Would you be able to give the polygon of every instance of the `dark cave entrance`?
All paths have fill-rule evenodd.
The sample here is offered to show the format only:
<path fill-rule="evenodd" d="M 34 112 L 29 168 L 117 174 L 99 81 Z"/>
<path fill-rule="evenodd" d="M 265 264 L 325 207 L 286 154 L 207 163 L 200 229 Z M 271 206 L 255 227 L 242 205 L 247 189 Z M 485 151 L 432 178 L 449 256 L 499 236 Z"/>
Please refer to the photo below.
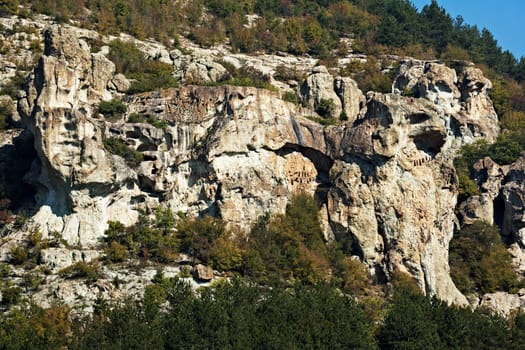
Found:
<path fill-rule="evenodd" d="M 493 220 L 494 218 L 494 224 L 501 228 L 503 227 L 504 216 L 505 210 L 505 203 L 501 193 L 493 200 L 494 215 Z"/>

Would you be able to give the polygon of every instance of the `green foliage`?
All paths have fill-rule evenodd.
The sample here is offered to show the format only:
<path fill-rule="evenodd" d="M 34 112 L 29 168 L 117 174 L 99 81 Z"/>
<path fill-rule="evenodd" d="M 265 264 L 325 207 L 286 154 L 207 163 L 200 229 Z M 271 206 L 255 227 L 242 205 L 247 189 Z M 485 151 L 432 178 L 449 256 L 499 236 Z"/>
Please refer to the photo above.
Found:
<path fill-rule="evenodd" d="M 225 33 L 225 29 L 224 25 L 221 20 L 217 19 L 212 19 L 214 20 L 204 22 L 197 26 L 194 26 L 191 31 L 189 37 L 198 44 L 204 47 L 210 47 L 216 44 L 223 42 L 226 38 Z"/>
<path fill-rule="evenodd" d="M 371 282 L 365 267 L 364 264 L 354 258 L 346 256 L 339 251 L 330 251 L 330 258 L 332 261 L 332 270 L 333 274 L 330 283 L 336 286 L 346 293 L 350 293 L 356 295 L 365 294 L 371 285 Z"/>
<path fill-rule="evenodd" d="M 143 160 L 143 156 L 140 152 L 136 151 L 131 148 L 124 142 L 120 139 L 116 137 L 109 137 L 111 138 L 104 139 L 103 143 L 106 150 L 111 153 L 119 156 L 123 158 L 129 166 L 133 168 L 138 167 Z"/>
<path fill-rule="evenodd" d="M 340 38 L 354 37 L 353 49 L 372 55 L 396 51 L 400 55 L 410 55 L 426 59 L 440 57 L 445 60 L 470 58 L 475 62 L 491 67 L 498 74 L 512 77 L 519 82 L 525 80 L 525 59 L 518 60 L 508 51 L 503 51 L 489 31 L 465 23 L 461 15 L 453 19 L 435 0 L 423 7 L 420 13 L 410 1 L 400 0 L 318 1 L 313 0 L 295 1 L 266 1 L 248 0 L 239 2 L 210 0 L 184 2 L 170 1 L 118 0 L 99 1 L 19 0 L 22 5 L 31 5 L 31 12 L 49 14 L 60 22 L 74 20 L 81 25 L 107 33 L 117 34 L 126 32 L 143 40 L 152 37 L 170 46 L 177 44 L 179 33 L 187 34 L 201 45 L 208 46 L 223 42 L 227 35 L 234 51 L 255 52 L 261 51 L 274 52 L 283 51 L 301 55 L 306 53 L 322 58 L 330 57 L 333 52 L 346 53 L 340 49 Z M 8 13 L 28 11 L 16 8 L 16 0 L 11 0 L 0 4 L 0 12 Z M 161 79 L 154 84 L 138 84 L 132 91 L 144 91 L 156 85 L 167 83 Z M 255 13 L 261 17 L 247 27 L 246 15 Z"/>
<path fill-rule="evenodd" d="M 524 342 L 525 316 L 521 313 L 507 319 L 487 314 L 480 310 L 450 306 L 434 298 L 430 299 L 410 287 L 399 286 L 384 320 L 378 323 L 355 301 L 329 285 L 323 283 L 315 287 L 296 284 L 288 288 L 266 288 L 239 278 L 223 281 L 201 291 L 198 298 L 189 285 L 176 278 L 167 278 L 158 272 L 151 285 L 147 286 L 142 299 L 108 302 L 102 299 L 97 300 L 92 314 L 73 315 L 69 308 L 57 304 L 46 310 L 33 305 L 14 308 L 0 319 L 0 348 L 5 349 L 185 349 L 189 347 L 196 349 L 468 349 L 522 349 Z"/>
<path fill-rule="evenodd" d="M 8 277 L 11 270 L 9 264 L 5 263 L 0 263 L 0 278 L 3 279 Z"/>
<path fill-rule="evenodd" d="M 334 116 L 333 115 L 335 107 L 333 100 L 329 99 L 320 99 L 320 100 L 317 104 L 315 109 L 318 114 L 325 118 L 329 118 Z"/>
<path fill-rule="evenodd" d="M 179 243 L 174 231 L 174 219 L 173 214 L 169 208 L 159 208 L 156 211 L 155 219 L 151 220 L 147 216 L 143 215 L 140 217 L 137 224 L 130 227 L 126 227 L 118 222 L 109 221 L 109 227 L 105 233 L 106 235 L 105 240 L 108 245 L 106 252 L 108 260 L 114 262 L 123 261 L 129 256 L 161 262 L 170 262 L 174 260 L 178 252 Z"/>
<path fill-rule="evenodd" d="M 482 310 L 473 311 L 469 308 L 460 308 L 453 306 L 449 306 L 435 298 L 431 299 L 410 288 L 399 288 L 395 293 L 393 303 L 383 323 L 380 327 L 377 334 L 379 349 L 508 349 L 511 343 L 508 324 L 504 318 L 484 314 Z"/>
<path fill-rule="evenodd" d="M 244 67 L 240 69 L 236 69 L 232 66 L 227 64 L 225 66 L 228 70 L 228 76 L 223 80 L 216 82 L 207 84 L 213 86 L 227 85 L 242 86 L 248 86 L 265 89 L 277 92 L 277 88 L 270 83 L 270 77 L 253 68 L 249 67 Z"/>
<path fill-rule="evenodd" d="M 71 348 L 83 349 L 95 344 L 101 348 L 149 348 L 186 349 L 189 343 L 192 348 L 202 349 L 369 349 L 374 347 L 372 320 L 357 304 L 328 286 L 324 285 L 317 288 L 298 286 L 289 291 L 283 290 L 268 291 L 239 279 L 217 284 L 202 291 L 199 298 L 195 298 L 187 285 L 176 280 L 169 279 L 148 288 L 143 302 L 144 308 L 129 300 L 124 304 L 100 304 L 92 318 L 86 317 L 74 324 Z M 152 306 L 161 304 L 166 297 L 168 301 L 167 312 L 159 312 Z"/>
<path fill-rule="evenodd" d="M 121 244 L 116 241 L 111 241 L 108 246 L 104 251 L 106 255 L 106 259 L 110 262 L 114 263 L 126 261 L 129 257 L 129 254 L 128 249 L 125 245 Z"/>
<path fill-rule="evenodd" d="M 137 93 L 178 86 L 178 82 L 172 75 L 172 67 L 168 64 L 156 61 L 146 59 L 145 55 L 132 43 L 126 42 L 119 40 L 115 40 L 110 43 L 110 50 L 109 59 L 114 62 L 118 73 L 122 73 L 128 78 L 133 80 L 128 92 L 132 94 Z"/>
<path fill-rule="evenodd" d="M 473 166 L 478 160 L 487 156 L 499 164 L 502 165 L 510 164 L 519 158 L 522 151 L 525 150 L 525 131 L 517 131 L 513 132 L 508 132 L 500 134 L 497 139 L 493 144 L 488 144 L 485 140 L 480 140 L 472 144 L 466 145 L 460 150 L 458 157 L 453 161 L 457 172 L 460 186 L 459 190 L 460 194 L 463 198 L 479 193 L 476 185 L 470 177 L 473 172 Z"/>
<path fill-rule="evenodd" d="M 22 290 L 19 287 L 15 286 L 10 286 L 12 287 L 8 287 L 2 288 L 1 293 L 2 297 L 1 301 L 2 305 L 6 306 L 10 306 L 15 305 L 20 302 Z"/>
<path fill-rule="evenodd" d="M 386 93 L 390 93 L 396 70 L 395 68 L 390 68 L 388 73 L 383 73 L 383 65 L 388 66 L 389 62 L 378 61 L 374 56 L 368 56 L 365 63 L 356 60 L 352 61 L 344 68 L 339 72 L 343 75 L 350 76 L 357 82 L 360 89 L 365 92 L 370 91 L 376 91 Z"/>
<path fill-rule="evenodd" d="M 9 127 L 11 123 L 14 110 L 13 109 L 13 105 L 11 101 L 9 100 L 2 100 L 0 103 L 0 130 L 4 130 L 8 128 Z"/>
<path fill-rule="evenodd" d="M 62 305 L 54 305 L 47 309 L 43 309 L 33 304 L 29 305 L 24 305 L 20 308 L 13 309 L 7 317 L 3 317 L 0 321 L 0 348 L 5 349 L 25 349 L 29 350 L 46 349 L 57 349 L 65 347 L 69 335 L 71 330 L 70 317 L 70 309 Z"/>
<path fill-rule="evenodd" d="M 282 99 L 285 101 L 293 103 L 297 105 L 300 101 L 299 97 L 296 93 L 290 92 L 286 92 L 282 95 Z"/>
<path fill-rule="evenodd" d="M 132 123 L 148 123 L 153 126 L 160 129 L 165 129 L 168 125 L 166 121 L 162 120 L 157 117 L 153 115 L 143 114 L 134 113 L 129 115 L 127 122 Z"/>
<path fill-rule="evenodd" d="M 26 75 L 21 72 L 22 71 L 17 70 L 14 76 L 10 78 L 10 79 L 0 90 L 0 95 L 8 95 L 14 100 L 16 100 L 18 96 L 18 92 L 23 89 L 26 79 Z"/>
<path fill-rule="evenodd" d="M 299 82 L 301 82 L 306 78 L 306 74 L 305 73 L 294 68 L 291 68 L 285 65 L 281 65 L 277 67 L 276 68 L 274 78 L 278 80 L 286 82 L 291 80 Z"/>
<path fill-rule="evenodd" d="M 17 265 L 21 265 L 25 263 L 29 260 L 29 250 L 27 247 L 19 246 L 15 246 L 17 247 L 13 247 L 10 251 L 10 262 L 13 264 Z"/>
<path fill-rule="evenodd" d="M 241 248 L 237 240 L 227 236 L 228 235 L 222 235 L 213 242 L 210 248 L 210 264 L 216 269 L 224 271 L 239 270 L 243 264 L 243 254 L 244 252 Z"/>
<path fill-rule="evenodd" d="M 334 118 L 323 118 L 315 116 L 307 116 L 307 118 L 322 125 L 326 126 L 333 125 L 337 124 L 337 120 Z"/>
<path fill-rule="evenodd" d="M 222 270 L 237 270 L 242 266 L 243 258 L 243 252 L 239 244 L 239 238 L 234 236 L 230 231 L 226 229 L 225 223 L 221 220 L 207 216 L 203 218 L 196 218 L 192 219 L 186 218 L 182 219 L 177 225 L 177 233 L 180 240 L 180 245 L 181 251 L 189 254 L 204 263 L 210 263 L 214 268 Z"/>
<path fill-rule="evenodd" d="M 439 325 L 434 322 L 432 318 L 432 304 L 426 300 L 424 296 L 409 289 L 401 289 L 396 292 L 392 307 L 378 333 L 378 337 L 380 348 L 385 349 L 415 349 L 439 349 L 443 347 L 438 333 Z"/>
<path fill-rule="evenodd" d="M 4 0 L 0 2 L 0 16 L 5 17 L 10 16 L 14 14 L 16 14 L 18 7 L 19 3 L 18 0 Z"/>
<path fill-rule="evenodd" d="M 522 285 L 512 267 L 512 260 L 510 255 L 503 244 L 497 227 L 481 221 L 478 221 L 465 227 L 456 233 L 450 244 L 449 260 L 452 278 L 460 290 L 465 293 L 475 292 L 480 293 L 489 293 L 501 290 L 502 291 L 515 292 Z"/>
<path fill-rule="evenodd" d="M 113 119 L 121 117 L 127 110 L 127 109 L 126 105 L 122 103 L 122 101 L 115 99 L 113 99 L 109 101 L 101 101 L 98 106 L 98 111 L 103 114 L 108 118 L 112 118 Z"/>
<path fill-rule="evenodd" d="M 92 283 L 98 280 L 100 272 L 99 271 L 99 266 L 95 263 L 87 263 L 83 261 L 80 261 L 59 271 L 59 276 L 69 279 L 85 279 L 87 283 Z"/>
<path fill-rule="evenodd" d="M 326 247 L 323 240 L 319 220 L 317 203 L 310 196 L 301 193 L 293 196 L 287 208 L 285 216 L 279 215 L 272 218 L 268 216 L 262 216 L 249 235 L 248 245 L 245 259 L 244 274 L 266 283 L 279 283 L 295 279 L 309 283 L 315 284 L 327 278 L 329 266 Z"/>

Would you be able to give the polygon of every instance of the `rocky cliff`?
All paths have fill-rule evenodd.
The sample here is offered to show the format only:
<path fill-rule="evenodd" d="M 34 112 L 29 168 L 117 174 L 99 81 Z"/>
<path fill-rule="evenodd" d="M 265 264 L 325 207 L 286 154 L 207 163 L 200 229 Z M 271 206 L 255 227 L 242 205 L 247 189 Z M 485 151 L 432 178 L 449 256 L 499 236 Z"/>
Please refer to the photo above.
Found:
<path fill-rule="evenodd" d="M 352 79 L 333 75 L 325 68 L 308 59 L 294 62 L 306 76 L 303 82 L 277 82 L 272 78 L 277 66 L 285 65 L 294 58 L 264 57 L 241 61 L 234 55 L 226 56 L 217 51 L 190 49 L 184 54 L 159 49 L 157 54 L 145 44 L 153 58 L 173 64 L 175 73 L 187 81 L 213 80 L 225 72 L 218 59 L 226 59 L 236 64 L 250 64 L 268 75 L 280 90 L 276 92 L 249 87 L 185 85 L 179 88 L 132 95 L 123 94 L 129 84 L 102 51 L 91 54 L 85 32 L 62 26 L 52 26 L 45 31 L 45 50 L 19 99 L 18 110 L 33 139 L 36 158 L 24 179 L 36 189 L 36 209 L 31 221 L 46 237 L 58 234 L 70 244 L 81 249 L 75 256 L 97 256 L 96 249 L 110 220 L 130 225 L 136 222 L 139 212 L 152 210 L 160 205 L 190 215 L 211 215 L 220 217 L 231 225 L 247 230 L 263 213 L 283 213 L 293 192 L 305 192 L 315 195 L 320 201 L 325 240 L 349 236 L 354 242 L 354 252 L 380 280 L 386 280 L 396 271 L 409 272 L 425 292 L 462 305 L 467 302 L 450 279 L 448 263 L 448 245 L 456 225 L 457 179 L 452 160 L 459 147 L 480 138 L 493 140 L 499 132 L 496 115 L 488 95 L 491 84 L 478 69 L 467 65 L 455 70 L 437 62 L 402 61 L 391 94 L 368 92 L 365 97 Z M 326 127 L 312 120 L 322 100 L 332 100 L 331 116 L 337 118 L 343 111 L 349 120 Z M 99 101 L 122 97 L 128 111 L 119 118 L 105 118 L 97 109 Z M 141 154 L 141 162 L 132 166 L 121 157 L 110 153 L 104 145 L 110 138 Z M 129 121 L 133 113 L 154 116 L 163 122 L 162 127 Z M 49 264 L 78 259 L 49 250 L 42 253 Z M 300 94 L 304 107 L 282 100 L 282 94 L 290 91 Z M 13 242 L 2 245 L 4 260 L 8 258 Z M 512 232 L 515 220 L 506 224 Z"/>

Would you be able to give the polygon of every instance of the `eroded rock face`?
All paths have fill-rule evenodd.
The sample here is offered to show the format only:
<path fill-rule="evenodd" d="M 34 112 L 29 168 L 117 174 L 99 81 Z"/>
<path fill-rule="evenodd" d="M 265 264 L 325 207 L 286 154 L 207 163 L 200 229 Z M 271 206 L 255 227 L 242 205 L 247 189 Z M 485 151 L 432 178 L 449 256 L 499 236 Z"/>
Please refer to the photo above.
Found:
<path fill-rule="evenodd" d="M 525 210 L 525 159 L 522 157 L 512 164 L 502 189 L 501 191 L 505 207 L 503 222 L 503 234 L 510 236 L 514 235 L 514 239 L 524 247 L 525 242 L 524 238 L 525 218 L 523 214 Z"/>
<path fill-rule="evenodd" d="M 410 60 L 401 64 L 398 76 L 393 86 L 396 92 L 426 99 L 432 101 L 441 114 L 451 116 L 446 128 L 455 134 L 453 141 L 461 143 L 470 143 L 474 138 L 483 137 L 490 141 L 494 141 L 499 132 L 497 116 L 488 93 L 492 86 L 491 82 L 483 76 L 482 71 L 469 65 L 456 70 L 434 62 L 426 62 L 415 60 Z"/>
<path fill-rule="evenodd" d="M 365 97 L 354 80 L 348 77 L 333 77 L 323 65 L 313 68 L 312 73 L 305 80 L 300 88 L 300 93 L 302 98 L 311 109 L 321 113 L 326 117 L 341 119 L 346 122 L 350 123 L 355 121 L 364 105 L 365 101 Z M 331 107 L 326 111 L 327 103 Z"/>
<path fill-rule="evenodd" d="M 345 110 L 349 119 L 348 123 L 326 127 L 307 119 L 314 111 L 281 100 L 278 93 L 247 87 L 205 87 L 189 86 L 125 97 L 129 112 L 119 120 L 107 121 L 96 113 L 94 106 L 102 99 L 109 99 L 122 78 L 114 75 L 114 66 L 101 54 L 91 54 L 85 45 L 71 33 L 57 27 L 47 30 L 46 51 L 18 108 L 34 137 L 39 161 L 33 165 L 32 180 L 38 190 L 39 210 L 34 217 L 44 233 L 59 231 L 68 242 L 86 247 L 95 245 L 104 234 L 108 219 L 130 225 L 136 221 L 138 210 L 149 210 L 161 205 L 193 215 L 211 214 L 222 217 L 228 224 L 248 229 L 264 212 L 283 213 L 290 196 L 297 191 L 320 194 L 325 237 L 351 236 L 355 240 L 358 254 L 371 270 L 386 278 L 398 270 L 410 272 L 427 293 L 436 294 L 447 301 L 465 304 L 466 300 L 453 285 L 448 269 L 448 243 L 452 236 L 457 196 L 457 181 L 451 160 L 458 147 L 479 137 L 492 138 L 497 134 L 494 111 L 486 93 L 486 82 L 472 72 L 457 76 L 446 67 L 434 64 L 406 71 L 407 81 L 422 92 L 421 99 L 397 94 L 369 94 L 366 101 L 351 78 L 335 78 L 319 67 L 306 79 L 305 94 L 313 109 L 321 99 L 333 98 L 336 118 Z M 137 168 L 130 168 L 121 157 L 112 155 L 104 149 L 103 139 L 115 137 L 145 157 Z M 127 116 L 132 113 L 150 114 L 167 123 L 165 129 L 142 123 L 127 123 Z"/>
<path fill-rule="evenodd" d="M 61 232 L 70 243 L 84 245 L 94 244 L 107 225 L 107 221 L 113 216 L 131 225 L 138 215 L 122 203 L 112 203 L 105 195 L 111 193 L 121 197 L 130 197 L 134 190 L 133 179 L 137 176 L 129 171 L 121 158 L 107 156 L 102 145 L 105 126 L 93 116 L 94 103 L 113 97 L 108 90 L 115 71 L 114 64 L 101 54 L 92 54 L 84 41 L 78 39 L 74 32 L 59 26 L 52 26 L 45 33 L 46 47 L 24 98 L 19 101 L 19 112 L 33 136 L 38 159 L 32 168 L 32 174 L 28 177 L 38 191 L 36 198 L 40 209 L 33 219 L 39 223 L 44 234 L 54 231 Z"/>

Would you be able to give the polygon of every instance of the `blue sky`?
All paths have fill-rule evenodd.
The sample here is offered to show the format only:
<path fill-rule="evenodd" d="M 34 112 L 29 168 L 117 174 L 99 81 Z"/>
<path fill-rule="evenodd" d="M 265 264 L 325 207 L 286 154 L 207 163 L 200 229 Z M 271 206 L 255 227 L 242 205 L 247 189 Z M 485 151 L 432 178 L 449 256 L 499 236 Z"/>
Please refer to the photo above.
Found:
<path fill-rule="evenodd" d="M 503 50 L 510 50 L 518 59 L 522 56 L 525 56 L 525 0 L 438 0 L 438 3 L 454 18 L 458 15 L 462 15 L 466 23 L 477 26 L 481 29 L 485 27 L 490 30 Z M 425 5 L 431 3 L 431 0 L 411 0 L 414 5 L 420 9 Z"/>

